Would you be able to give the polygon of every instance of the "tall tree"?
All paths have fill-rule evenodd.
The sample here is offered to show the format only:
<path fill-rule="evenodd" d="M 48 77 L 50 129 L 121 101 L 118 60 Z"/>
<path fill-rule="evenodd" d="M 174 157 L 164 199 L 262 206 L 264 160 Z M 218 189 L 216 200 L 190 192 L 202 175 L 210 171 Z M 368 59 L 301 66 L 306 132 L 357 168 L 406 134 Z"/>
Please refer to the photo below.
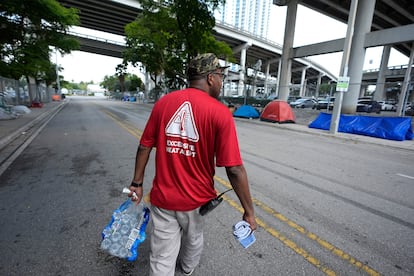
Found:
<path fill-rule="evenodd" d="M 212 34 L 215 24 L 215 20 L 213 12 L 216 9 L 221 5 L 225 3 L 225 0 L 207 0 L 203 1 L 195 0 L 176 0 L 171 6 L 171 11 L 175 16 L 180 33 L 184 38 L 183 42 L 185 43 L 186 52 L 190 58 L 195 56 L 201 52 L 213 51 L 220 55 L 227 55 L 230 53 L 225 51 L 227 49 L 221 49 L 225 45 L 215 40 Z"/>
<path fill-rule="evenodd" d="M 167 89 L 175 88 L 179 88 L 185 85 L 187 61 L 199 53 L 204 52 L 212 52 L 225 59 L 232 59 L 232 52 L 229 46 L 222 42 L 216 41 L 212 34 L 215 23 L 213 12 L 219 5 L 224 3 L 224 0 L 182 0 L 168 1 L 140 0 L 143 11 L 134 22 L 127 25 L 125 29 L 126 36 L 127 48 L 124 54 L 124 60 L 131 62 L 134 66 L 141 62 L 150 74 L 152 79 L 158 87 L 167 86 Z M 163 81 L 158 80 L 163 75 Z"/>
<path fill-rule="evenodd" d="M 104 79 L 100 84 L 101 86 L 105 88 L 109 91 L 115 92 L 118 89 L 120 89 L 119 81 L 118 77 L 114 75 L 115 76 L 110 76 L 106 75 L 104 78 Z"/>
<path fill-rule="evenodd" d="M 144 84 L 142 80 L 137 75 L 133 74 L 128 74 L 128 76 L 127 76 L 130 83 L 129 86 L 129 90 L 132 91 L 136 91 L 143 90 L 144 88 Z"/>
<path fill-rule="evenodd" d="M 125 88 L 127 86 L 129 91 L 134 91 L 141 90 L 145 87 L 144 86 L 143 82 L 137 75 L 128 73 L 124 75 Z M 109 91 L 115 92 L 116 90 L 120 90 L 121 85 L 120 84 L 119 77 L 116 75 L 110 76 L 106 75 L 100 85 L 105 88 Z"/>
<path fill-rule="evenodd" d="M 136 66 L 141 62 L 149 73 L 152 80 L 157 84 L 157 76 L 168 70 L 169 63 L 169 58 L 172 58 L 170 49 L 177 49 L 178 33 L 178 27 L 170 12 L 169 8 L 151 0 L 145 0 L 140 2 L 144 11 L 138 16 L 136 20 L 125 27 L 127 49 L 124 54 L 124 59 Z M 174 52 L 178 58 L 182 58 L 182 54 L 178 50 Z M 178 63 L 176 68 L 179 73 L 182 69 Z"/>
<path fill-rule="evenodd" d="M 125 63 L 121 63 L 123 64 L 118 64 L 115 69 L 116 69 L 116 75 L 118 78 L 120 85 L 120 91 L 123 92 L 125 91 L 125 76 L 127 73 L 127 64 Z"/>
<path fill-rule="evenodd" d="M 52 86 L 57 90 L 58 88 L 57 83 L 58 78 L 60 83 L 64 77 L 60 75 L 57 73 L 59 72 L 64 68 L 57 66 L 53 63 L 50 63 L 50 65 L 49 69 L 44 75 L 42 78 L 45 82 L 47 87 Z"/>
<path fill-rule="evenodd" d="M 17 79 L 22 76 L 31 77 L 38 81 L 45 77 L 51 65 L 50 60 L 50 55 L 53 50 L 57 49 L 63 54 L 70 53 L 71 50 L 78 49 L 79 43 L 76 39 L 68 35 L 68 30 L 70 26 L 79 25 L 79 18 L 75 9 L 68 9 L 63 7 L 56 0 L 2 0 L 0 4 L 0 31 L 2 34 L 0 37 L 0 75 Z"/>

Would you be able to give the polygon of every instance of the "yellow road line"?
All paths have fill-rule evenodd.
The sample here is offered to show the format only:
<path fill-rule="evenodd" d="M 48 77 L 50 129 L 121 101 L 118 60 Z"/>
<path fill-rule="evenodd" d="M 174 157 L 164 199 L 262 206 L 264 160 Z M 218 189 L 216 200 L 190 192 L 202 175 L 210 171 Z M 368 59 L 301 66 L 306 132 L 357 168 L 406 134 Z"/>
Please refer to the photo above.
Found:
<path fill-rule="evenodd" d="M 260 219 L 256 217 L 257 224 L 270 234 L 278 239 L 282 242 L 288 247 L 301 256 L 310 263 L 322 271 L 327 275 L 333 276 L 337 274 L 334 271 L 327 267 L 322 265 L 319 260 L 312 256 L 304 249 L 299 247 L 296 243 L 282 235 L 281 233 L 274 229 L 268 226 L 265 222 Z M 243 208 L 237 203 L 224 194 L 223 196 L 224 200 L 237 210 L 242 213 L 244 212 Z"/>
<path fill-rule="evenodd" d="M 139 130 L 135 127 L 134 127 L 130 124 L 122 122 L 119 118 L 112 113 L 106 110 L 103 111 L 106 113 L 106 114 L 123 128 L 125 129 L 131 134 L 139 140 L 142 134 L 142 131 Z"/>
<path fill-rule="evenodd" d="M 321 246 L 357 268 L 364 271 L 369 275 L 374 276 L 382 275 L 370 267 L 357 260 L 353 257 L 326 241 L 322 239 L 315 234 L 307 230 L 303 227 L 290 220 L 281 214 L 257 199 L 253 198 L 253 203 L 267 213 L 271 215 L 308 238 L 316 242 Z M 325 267 L 321 266 L 319 261 L 315 258 L 311 256 L 303 249 L 298 247 L 294 242 L 289 240 L 278 232 L 272 228 L 267 226 L 264 222 L 257 218 L 256 221 L 261 226 L 269 233 L 280 240 L 286 245 L 297 253 L 304 257 L 306 260 L 320 269 L 328 275 L 335 275 L 335 272 Z M 241 212 L 243 212 L 243 208 L 237 203 L 226 196 L 225 199 L 232 206 Z M 215 175 L 215 180 L 227 188 L 231 188 L 231 184 L 227 181 Z"/>

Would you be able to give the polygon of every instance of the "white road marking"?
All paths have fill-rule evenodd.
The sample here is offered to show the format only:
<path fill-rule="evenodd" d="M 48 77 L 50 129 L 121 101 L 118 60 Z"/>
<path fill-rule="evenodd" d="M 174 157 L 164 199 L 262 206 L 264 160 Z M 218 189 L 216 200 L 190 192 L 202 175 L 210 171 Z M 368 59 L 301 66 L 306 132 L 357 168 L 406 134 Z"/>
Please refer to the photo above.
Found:
<path fill-rule="evenodd" d="M 397 173 L 397 175 L 403 177 L 411 179 L 414 179 L 414 176 L 411 176 L 403 174 Z"/>

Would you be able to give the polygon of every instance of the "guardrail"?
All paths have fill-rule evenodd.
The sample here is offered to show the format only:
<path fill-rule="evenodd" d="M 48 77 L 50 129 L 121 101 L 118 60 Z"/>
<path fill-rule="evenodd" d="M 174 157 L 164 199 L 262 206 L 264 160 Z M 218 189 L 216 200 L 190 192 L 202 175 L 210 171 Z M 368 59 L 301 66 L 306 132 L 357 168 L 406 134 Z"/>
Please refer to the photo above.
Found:
<path fill-rule="evenodd" d="M 68 34 L 75 36 L 76 36 L 89 39 L 94 40 L 111 44 L 113 44 L 121 46 L 126 46 L 126 43 L 124 42 L 108 39 L 103 38 L 91 35 L 90 35 L 83 33 L 76 32 L 72 31 L 69 31 Z"/>
<path fill-rule="evenodd" d="M 387 69 L 392 70 L 399 70 L 406 69 L 408 68 L 408 64 L 403 64 L 405 65 L 401 65 L 391 66 L 387 67 Z M 379 72 L 380 68 L 375 68 L 373 69 L 368 69 L 363 71 L 363 73 L 375 72 Z M 413 63 L 412 68 L 414 68 L 414 64 Z"/>

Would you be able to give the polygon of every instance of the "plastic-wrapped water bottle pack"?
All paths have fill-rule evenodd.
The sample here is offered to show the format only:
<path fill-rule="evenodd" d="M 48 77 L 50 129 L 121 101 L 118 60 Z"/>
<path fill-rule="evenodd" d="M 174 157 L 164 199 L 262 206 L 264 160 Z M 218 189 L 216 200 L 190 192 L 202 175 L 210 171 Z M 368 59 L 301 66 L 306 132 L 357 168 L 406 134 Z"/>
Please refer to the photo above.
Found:
<path fill-rule="evenodd" d="M 126 259 L 129 261 L 133 261 L 137 259 L 139 245 L 145 240 L 146 236 L 145 230 L 149 220 L 150 212 L 149 208 L 142 202 L 137 205 L 130 198 L 124 202 L 113 212 L 110 223 L 103 229 L 102 238 L 101 249 L 109 253 L 110 255 Z"/>

